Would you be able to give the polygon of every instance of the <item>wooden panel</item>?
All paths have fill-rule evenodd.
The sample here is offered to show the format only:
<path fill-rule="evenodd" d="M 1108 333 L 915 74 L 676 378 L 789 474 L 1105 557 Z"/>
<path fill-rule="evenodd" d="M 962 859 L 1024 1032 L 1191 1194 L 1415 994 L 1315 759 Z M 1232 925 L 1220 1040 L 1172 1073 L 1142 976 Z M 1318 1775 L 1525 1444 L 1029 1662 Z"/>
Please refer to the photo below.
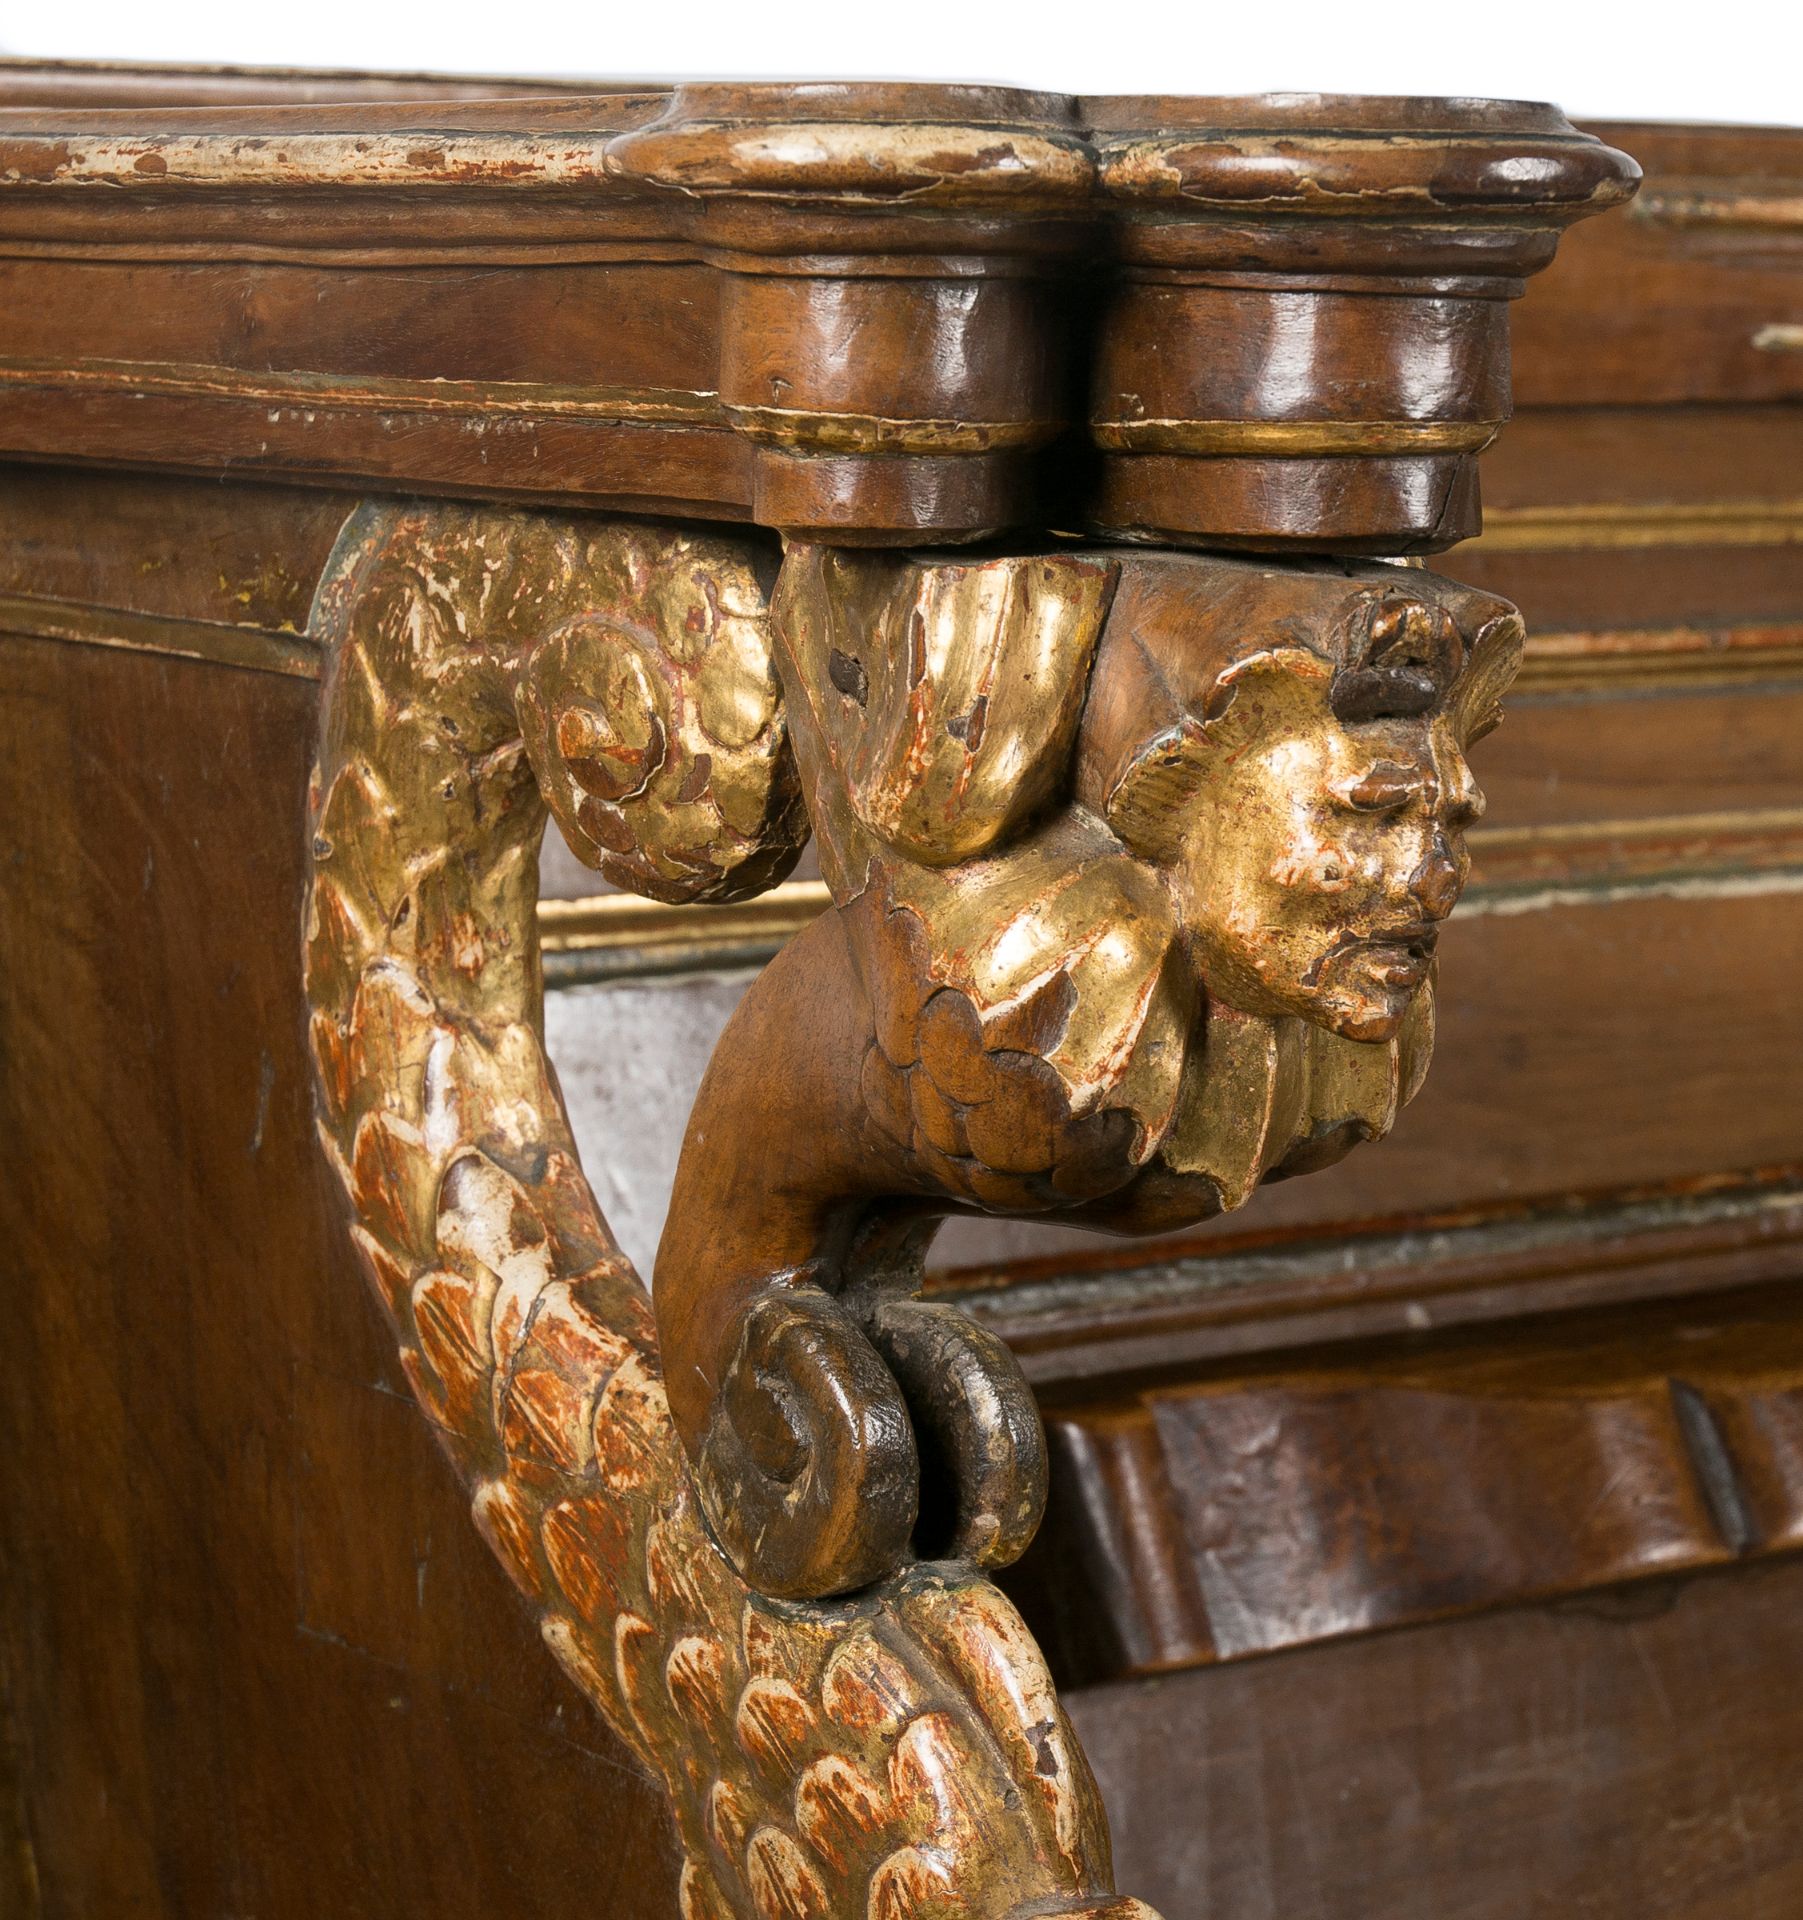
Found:
<path fill-rule="evenodd" d="M 354 501 L 343 497 L 286 487 L 224 488 L 212 481 L 0 465 L 0 592 L 187 621 L 241 625 L 303 637 L 319 575 Z"/>
<path fill-rule="evenodd" d="M 1648 182 L 1636 206 L 1623 218 L 1599 222 L 1573 236 L 1557 264 L 1524 298 L 1516 319 L 1516 398 L 1518 407 L 1803 399 L 1803 353 L 1779 347 L 1771 330 L 1803 324 L 1803 130 L 1664 126 L 1610 122 L 1591 128 L 1641 161 Z"/>
<path fill-rule="evenodd" d="M 1803 635 L 1803 406 L 1661 408 L 1588 406 L 1525 412 L 1483 460 L 1486 532 L 1446 558 L 1445 571 L 1516 601 L 1542 649 L 1552 636 L 1608 633 L 1653 636 L 1674 629 L 1742 628 L 1760 623 L 1787 631 L 1772 642 L 1795 652 Z"/>
<path fill-rule="evenodd" d="M 1055 1497 L 1047 1530 L 1010 1579 L 1032 1624 L 1065 1673 L 1105 1678 L 1208 1663 L 1792 1550 L 1803 1543 L 1803 1324 L 1787 1292 L 1718 1304 L 1643 1308 L 1251 1361 L 1051 1415 Z"/>
<path fill-rule="evenodd" d="M 1479 750 L 1477 768 L 1489 805 L 1485 825 L 1473 835 L 1474 878 L 1479 885 L 1502 877 L 1536 829 L 1564 827 L 1564 877 L 1595 875 L 1617 823 L 1786 811 L 1803 803 L 1803 678 L 1770 666 L 1762 677 L 1756 657 L 1743 662 L 1744 686 L 1627 688 L 1611 699 L 1606 692 L 1524 692 L 1512 697 L 1504 724 Z"/>
<path fill-rule="evenodd" d="M 9 1336 L 0 1370 L 0 1489 L 10 1562 L 0 1601 L 27 1822 L 45 1916 L 255 1914 L 566 1915 L 577 1903 L 651 1920 L 674 1913 L 674 1852 L 659 1798 L 564 1686 L 482 1543 L 400 1384 L 318 1169 L 302 1040 L 299 924 L 304 789 L 317 689 L 305 680 L 7 637 L 0 772 L 0 1133 L 10 1149 L 0 1228 L 11 1255 Z"/>
<path fill-rule="evenodd" d="M 1803 1657 L 1803 1565 L 1795 1562 L 1384 1636 L 1069 1697 L 1071 1710 L 1110 1802 L 1119 1872 L 1170 1920 L 1450 1920 L 1552 1920 L 1790 1920 L 1803 1906 L 1803 1778 L 1793 1760 L 1803 1740 L 1803 1703 L 1794 1680 Z"/>

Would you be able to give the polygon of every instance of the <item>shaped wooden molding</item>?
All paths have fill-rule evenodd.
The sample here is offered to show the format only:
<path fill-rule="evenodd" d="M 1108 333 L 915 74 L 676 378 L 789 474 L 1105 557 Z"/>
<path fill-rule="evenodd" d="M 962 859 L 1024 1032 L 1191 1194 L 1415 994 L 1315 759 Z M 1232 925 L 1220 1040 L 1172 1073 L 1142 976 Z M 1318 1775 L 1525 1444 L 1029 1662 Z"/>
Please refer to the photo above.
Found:
<path fill-rule="evenodd" d="M 1091 1777 L 1031 1636 L 984 1574 L 1028 1545 L 1045 1500 L 1044 1441 L 1035 1402 L 1002 1343 L 950 1307 L 917 1299 L 923 1249 L 944 1213 L 975 1208 L 1142 1230 L 1197 1220 L 1383 1133 L 1422 1077 L 1431 1043 L 1433 942 L 1466 873 L 1461 830 L 1480 810 L 1465 751 L 1491 723 L 1520 651 L 1520 622 L 1504 604 L 1414 570 L 1070 548 L 966 559 L 791 547 L 769 598 L 773 554 L 751 538 L 477 509 L 372 506 L 347 524 L 314 613 L 333 655 L 314 791 L 307 976 L 324 1145 L 354 1209 L 353 1235 L 422 1408 L 472 1488 L 476 1523 L 539 1615 L 553 1654 L 668 1788 L 686 1850 L 685 1916 L 1148 1916 L 1113 1893 L 1106 1824 Z M 548 811 L 584 858 L 657 899 L 739 898 L 781 878 L 813 825 L 835 906 L 764 971 L 726 1033 L 696 1103 L 650 1303 L 594 1205 L 543 1048 L 535 915 L 537 848 Z"/>
<path fill-rule="evenodd" d="M 50 255 L 78 327 L 50 326 L 39 301 L 0 302 L 0 440 L 11 455 L 348 478 L 406 493 L 483 490 L 547 503 L 742 521 L 848 546 L 959 542 L 1028 526 L 1259 551 L 1426 554 L 1479 531 L 1477 456 L 1509 416 L 1509 304 L 1552 258 L 1563 231 L 1629 197 L 1638 168 L 1544 104 L 1453 98 L 1071 96 L 992 86 L 771 81 L 601 88 L 592 95 L 286 106 L 168 105 L 147 116 L 77 107 L 0 109 L 0 234 L 15 257 Z M 329 300 L 293 300 L 283 290 L 296 261 L 328 275 Z M 221 329 L 218 314 L 241 307 L 281 325 Z M 139 297 L 115 297 L 121 259 Z"/>

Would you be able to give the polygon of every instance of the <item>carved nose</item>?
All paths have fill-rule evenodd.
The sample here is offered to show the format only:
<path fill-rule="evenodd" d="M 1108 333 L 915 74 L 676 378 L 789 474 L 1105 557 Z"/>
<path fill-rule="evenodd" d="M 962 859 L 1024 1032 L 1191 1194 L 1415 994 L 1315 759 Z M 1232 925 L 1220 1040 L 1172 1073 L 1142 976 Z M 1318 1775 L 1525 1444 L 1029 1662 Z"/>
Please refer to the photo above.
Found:
<path fill-rule="evenodd" d="M 1436 837 L 1431 851 L 1411 879 L 1410 890 L 1431 918 L 1439 920 L 1450 914 L 1461 892 L 1464 878 L 1463 863 L 1457 859 L 1445 841 Z"/>

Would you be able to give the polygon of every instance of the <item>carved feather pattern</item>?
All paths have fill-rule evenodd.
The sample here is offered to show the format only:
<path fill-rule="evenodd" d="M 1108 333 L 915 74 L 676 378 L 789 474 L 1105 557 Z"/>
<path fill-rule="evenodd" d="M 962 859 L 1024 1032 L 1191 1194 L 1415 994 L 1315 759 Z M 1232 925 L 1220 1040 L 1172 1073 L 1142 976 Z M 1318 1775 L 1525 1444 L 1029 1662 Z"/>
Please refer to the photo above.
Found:
<path fill-rule="evenodd" d="M 1157 1920 L 1141 1903 L 1113 1896 L 1106 1825 L 1091 1775 L 1036 1648 L 1009 1603 L 967 1567 L 922 1565 L 851 1601 L 796 1606 L 761 1598 L 729 1568 L 700 1520 L 666 1401 L 648 1300 L 593 1202 L 543 1049 L 534 906 L 545 802 L 522 736 L 521 709 L 555 742 L 563 706 L 594 691 L 566 650 L 540 651 L 605 606 L 616 631 L 622 582 L 636 594 L 669 720 L 711 670 L 730 690 L 724 776 L 692 742 L 671 804 L 721 812 L 740 879 L 707 873 L 704 831 L 655 849 L 653 879 L 703 891 L 777 873 L 796 826 L 783 784 L 779 713 L 752 727 L 760 664 L 746 606 L 712 632 L 682 609 L 744 600 L 751 573 L 735 544 L 647 529 L 479 511 L 376 507 L 347 526 L 315 611 L 315 632 L 334 651 L 311 803 L 314 863 L 305 960 L 324 1147 L 351 1202 L 353 1236 L 421 1406 L 469 1484 L 477 1526 L 532 1606 L 553 1655 L 669 1792 L 684 1849 L 684 1920 L 970 1920 L 1065 1914 L 1096 1920 Z M 565 732 L 639 758 L 612 790 L 628 801 L 660 776 L 648 715 L 623 710 L 643 674 L 609 680 L 615 709 Z M 629 871 L 639 854 L 625 844 L 608 850 Z"/>

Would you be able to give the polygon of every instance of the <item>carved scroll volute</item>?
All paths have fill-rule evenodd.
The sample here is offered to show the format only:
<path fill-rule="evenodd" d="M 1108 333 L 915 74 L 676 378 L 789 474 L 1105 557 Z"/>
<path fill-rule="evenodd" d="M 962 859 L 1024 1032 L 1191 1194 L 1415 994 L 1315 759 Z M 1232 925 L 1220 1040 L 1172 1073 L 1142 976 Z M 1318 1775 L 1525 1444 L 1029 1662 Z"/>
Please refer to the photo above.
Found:
<path fill-rule="evenodd" d="M 667 1790 L 684 1850 L 682 1920 L 1157 1919 L 1114 1891 L 1106 1824 L 1090 1772 L 1034 1644 L 1011 1607 L 970 1563 L 915 1566 L 847 1601 L 801 1606 L 771 1600 L 727 1561 L 698 1508 L 666 1391 L 648 1300 L 594 1205 L 543 1049 L 535 926 L 537 848 L 549 798 L 576 845 L 631 884 L 666 897 L 724 895 L 780 874 L 799 842 L 794 761 L 769 649 L 756 542 L 470 509 L 366 508 L 345 528 L 314 614 L 332 658 L 314 786 L 306 970 L 323 1148 L 351 1204 L 353 1238 L 420 1404 L 472 1491 L 475 1523 L 537 1614 L 547 1647 Z M 809 1329 L 790 1336 L 768 1321 L 768 1364 L 807 1378 Z M 1000 1348 L 961 1336 L 965 1369 L 993 1367 Z M 906 1383 L 913 1331 L 905 1325 L 886 1352 Z"/>

